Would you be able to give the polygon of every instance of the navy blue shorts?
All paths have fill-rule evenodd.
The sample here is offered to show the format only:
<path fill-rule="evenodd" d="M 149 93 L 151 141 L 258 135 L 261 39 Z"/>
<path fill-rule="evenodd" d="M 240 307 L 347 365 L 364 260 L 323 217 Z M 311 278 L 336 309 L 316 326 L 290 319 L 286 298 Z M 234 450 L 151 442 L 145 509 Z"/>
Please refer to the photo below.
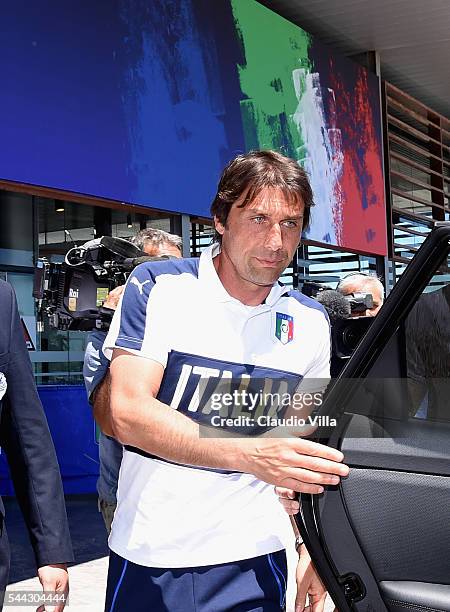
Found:
<path fill-rule="evenodd" d="M 284 550 L 250 559 L 211 566 L 175 569 L 143 567 L 126 560 L 111 551 L 110 555 L 106 599 L 105 612 L 278 612 L 285 609 L 287 574 L 286 554 Z"/>

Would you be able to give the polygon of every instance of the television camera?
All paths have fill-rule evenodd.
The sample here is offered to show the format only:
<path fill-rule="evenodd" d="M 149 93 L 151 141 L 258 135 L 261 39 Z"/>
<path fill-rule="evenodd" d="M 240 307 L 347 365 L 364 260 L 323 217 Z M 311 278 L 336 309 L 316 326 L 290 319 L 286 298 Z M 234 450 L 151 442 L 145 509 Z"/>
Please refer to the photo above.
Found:
<path fill-rule="evenodd" d="M 164 259 L 169 257 L 150 257 L 130 242 L 121 238 L 105 236 L 72 248 L 68 251 L 63 262 L 51 262 L 45 258 L 40 258 L 36 264 L 34 278 L 33 297 L 37 300 L 38 326 L 42 332 L 45 315 L 51 327 L 61 330 L 73 330 L 88 331 L 94 329 L 108 330 L 114 311 L 103 307 L 103 303 L 112 289 L 125 283 L 132 270 L 142 262 Z"/>

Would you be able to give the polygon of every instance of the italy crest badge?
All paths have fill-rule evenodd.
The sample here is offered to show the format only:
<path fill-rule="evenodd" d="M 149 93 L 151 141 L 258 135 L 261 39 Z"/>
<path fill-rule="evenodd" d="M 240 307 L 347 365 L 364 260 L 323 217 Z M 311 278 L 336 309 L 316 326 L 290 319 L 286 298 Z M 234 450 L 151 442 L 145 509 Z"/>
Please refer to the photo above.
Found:
<path fill-rule="evenodd" d="M 292 341 L 294 336 L 294 324 L 293 317 L 289 315 L 282 313 L 277 312 L 276 317 L 275 336 L 282 344 L 286 344 Z"/>

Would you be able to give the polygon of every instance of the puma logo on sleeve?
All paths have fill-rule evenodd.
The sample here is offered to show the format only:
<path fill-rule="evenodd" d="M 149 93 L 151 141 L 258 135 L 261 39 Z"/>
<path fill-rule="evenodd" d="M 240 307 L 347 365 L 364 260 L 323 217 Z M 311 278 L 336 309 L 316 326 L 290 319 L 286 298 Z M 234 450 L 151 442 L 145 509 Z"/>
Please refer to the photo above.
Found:
<path fill-rule="evenodd" d="M 139 281 L 136 277 L 132 277 L 131 281 L 130 279 L 130 284 L 133 284 L 137 286 L 139 291 L 140 295 L 143 295 L 143 287 L 148 283 L 153 282 L 150 280 L 143 281 L 141 284 Z"/>

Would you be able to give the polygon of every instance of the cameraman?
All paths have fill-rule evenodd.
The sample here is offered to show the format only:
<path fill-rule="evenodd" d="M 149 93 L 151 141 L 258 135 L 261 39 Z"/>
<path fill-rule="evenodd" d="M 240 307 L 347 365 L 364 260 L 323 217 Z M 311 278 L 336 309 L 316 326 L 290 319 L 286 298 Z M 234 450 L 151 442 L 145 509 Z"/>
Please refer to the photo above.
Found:
<path fill-rule="evenodd" d="M 373 317 L 377 315 L 384 301 L 384 287 L 380 280 L 375 276 L 370 275 L 357 272 L 359 273 L 351 273 L 345 276 L 337 285 L 336 290 L 344 296 L 349 296 L 357 294 L 371 294 L 373 299 L 373 306 L 361 312 L 352 312 L 350 316 L 355 317 L 369 316 Z"/>
<path fill-rule="evenodd" d="M 99 476 L 97 484 L 99 510 L 102 514 L 106 528 L 109 534 L 116 505 L 116 496 L 118 477 L 123 452 L 122 445 L 112 438 L 100 431 L 99 444 L 99 457 L 100 461 Z M 83 372 L 89 400 L 92 405 L 102 405 L 104 401 L 109 402 L 109 385 L 108 374 L 109 362 L 101 351 L 107 333 L 103 331 L 95 331 L 90 334 L 85 355 Z M 140 231 L 137 235 L 130 239 L 130 242 L 151 257 L 169 256 L 178 258 L 182 256 L 181 251 L 182 241 L 180 237 L 159 229 L 149 228 Z M 112 310 L 116 309 L 125 286 L 119 286 L 110 292 L 103 306 Z"/>

